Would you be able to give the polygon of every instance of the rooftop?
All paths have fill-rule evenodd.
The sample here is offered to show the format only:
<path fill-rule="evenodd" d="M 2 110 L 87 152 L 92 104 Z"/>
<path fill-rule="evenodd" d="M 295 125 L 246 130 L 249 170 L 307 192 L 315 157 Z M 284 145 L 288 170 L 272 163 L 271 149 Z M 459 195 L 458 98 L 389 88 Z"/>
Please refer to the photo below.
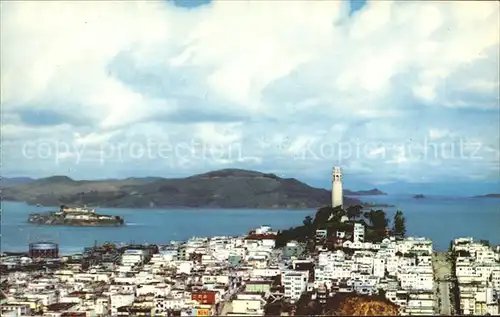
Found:
<path fill-rule="evenodd" d="M 76 305 L 78 305 L 75 303 L 54 303 L 56 304 L 51 304 L 46 307 L 47 311 L 59 312 L 60 311 L 67 310 Z"/>

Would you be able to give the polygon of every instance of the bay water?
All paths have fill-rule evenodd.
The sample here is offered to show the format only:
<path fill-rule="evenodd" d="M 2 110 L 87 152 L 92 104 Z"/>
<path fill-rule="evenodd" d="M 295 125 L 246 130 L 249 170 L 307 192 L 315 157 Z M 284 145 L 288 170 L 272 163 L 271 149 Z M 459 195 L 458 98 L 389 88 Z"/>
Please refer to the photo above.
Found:
<path fill-rule="evenodd" d="M 28 213 L 57 210 L 57 207 L 38 207 L 16 202 L 2 202 L 1 251 L 27 251 L 30 242 L 46 240 L 58 242 L 62 254 L 81 253 L 84 247 L 90 246 L 96 242 L 152 243 L 165 244 L 172 240 L 185 240 L 194 236 L 241 235 L 261 225 L 268 225 L 276 229 L 285 229 L 301 224 L 306 215 L 314 216 L 315 210 L 291 210 L 215 209 L 117 209 L 107 208 L 97 209 L 98 213 L 124 216 L 127 226 L 119 227 L 87 227 L 41 226 L 27 223 Z M 432 239 L 436 250 L 446 250 L 451 239 L 463 236 L 471 236 L 478 240 L 485 239 L 495 244 L 500 244 L 500 199 L 490 198 L 473 198 L 434 196 L 428 196 L 423 199 L 416 199 L 408 195 L 388 195 L 386 196 L 370 196 L 360 197 L 364 201 L 395 205 L 395 207 L 383 208 L 391 219 L 396 209 L 402 209 L 406 218 L 408 235 L 428 237 Z"/>

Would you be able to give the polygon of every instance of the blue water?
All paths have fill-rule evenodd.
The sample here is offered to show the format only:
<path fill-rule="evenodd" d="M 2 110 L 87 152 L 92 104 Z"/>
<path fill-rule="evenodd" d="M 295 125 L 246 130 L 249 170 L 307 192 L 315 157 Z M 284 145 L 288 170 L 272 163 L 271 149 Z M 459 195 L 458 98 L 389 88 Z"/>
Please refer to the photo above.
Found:
<path fill-rule="evenodd" d="M 182 209 L 157 210 L 151 209 L 140 210 L 134 209 L 99 209 L 98 212 L 107 214 L 124 216 L 127 224 L 125 227 L 79 227 L 39 226 L 26 223 L 28 213 L 46 210 L 54 210 L 54 208 L 40 208 L 20 203 L 2 202 L 2 236 L 1 245 L 2 251 L 26 251 L 29 243 L 33 241 L 48 240 L 58 242 L 63 253 L 81 252 L 84 247 L 92 245 L 96 240 L 100 243 L 107 242 L 166 243 L 172 240 L 184 240 L 193 236 L 240 235 L 255 227 L 265 224 L 277 229 L 282 229 L 301 224 L 305 216 L 314 214 L 315 210 L 250 210 L 240 209 L 236 210 Z M 407 221 L 408 235 L 425 236 L 433 239 L 435 248 L 439 250 L 446 250 L 451 239 L 462 236 L 472 236 L 476 239 L 486 239 L 495 244 L 500 244 L 500 199 L 477 199 L 469 198 L 429 197 L 425 199 L 414 199 L 410 196 L 388 196 L 362 197 L 366 201 L 395 204 L 395 208 L 385 208 L 390 218 L 399 207 L 403 211 Z"/>
<path fill-rule="evenodd" d="M 451 240 L 458 237 L 471 236 L 476 240 L 485 239 L 494 244 L 500 244 L 500 199 L 490 198 L 473 198 L 441 196 L 427 196 L 423 199 L 416 199 L 409 195 L 389 195 L 385 196 L 378 196 L 362 197 L 364 201 L 392 204 L 396 206 L 391 208 L 383 208 L 391 220 L 396 210 L 402 210 L 406 219 L 407 235 L 421 236 L 431 238 L 434 243 L 434 249 L 442 251 L 447 250 Z"/>
<path fill-rule="evenodd" d="M 268 225 L 277 229 L 284 229 L 300 224 L 306 215 L 313 214 L 314 210 L 249 210 L 241 209 L 235 210 L 219 209 L 215 210 L 205 209 L 170 209 L 166 210 L 148 209 L 115 209 L 101 208 L 96 212 L 112 215 L 120 215 L 125 218 L 126 226 L 122 227 L 84 227 L 40 226 L 27 223 L 28 213 L 56 210 L 57 208 L 29 206 L 23 203 L 4 202 L 2 206 L 3 210 L 2 221 L 2 239 L 1 243 L 2 251 L 26 251 L 31 241 L 48 240 L 58 242 L 62 253 L 74 253 L 81 252 L 84 247 L 93 245 L 95 240 L 101 243 L 108 241 L 114 242 L 157 243 L 167 243 L 172 240 L 185 240 L 194 236 L 237 235 L 243 234 L 261 225 Z"/>

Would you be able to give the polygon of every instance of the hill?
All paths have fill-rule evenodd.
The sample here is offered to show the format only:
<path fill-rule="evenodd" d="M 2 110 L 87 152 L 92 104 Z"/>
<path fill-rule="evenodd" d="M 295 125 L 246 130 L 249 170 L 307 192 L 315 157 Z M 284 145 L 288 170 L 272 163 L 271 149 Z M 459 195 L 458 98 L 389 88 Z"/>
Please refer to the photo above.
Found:
<path fill-rule="evenodd" d="M 388 194 L 376 188 L 375 188 L 370 190 L 352 191 L 348 190 L 344 190 L 344 194 L 348 196 L 373 196 L 382 195 L 386 195 Z"/>
<path fill-rule="evenodd" d="M 19 184 L 23 184 L 28 183 L 34 181 L 34 179 L 27 177 L 20 177 L 6 178 L 2 177 L 0 182 L 0 186 L 2 187 L 6 187 Z"/>
<path fill-rule="evenodd" d="M 52 206 L 63 204 L 83 204 L 100 207 L 146 208 L 175 207 L 199 207 L 214 208 L 289 209 L 312 208 L 328 205 L 331 199 L 330 191 L 311 187 L 293 178 L 281 178 L 275 175 L 240 169 L 225 169 L 178 179 L 150 178 L 131 178 L 120 180 L 77 181 L 65 176 L 56 176 L 40 179 L 29 183 L 10 186 L 3 189 L 3 199 Z M 359 200 L 352 198 L 344 197 L 345 205 L 361 204 Z"/>
<path fill-rule="evenodd" d="M 301 225 L 280 231 L 276 237 L 276 247 L 284 247 L 289 241 L 296 241 L 306 243 L 312 253 L 314 249 L 314 242 L 316 230 L 321 229 L 327 229 L 327 239 L 333 238 L 337 231 L 352 232 L 354 223 L 362 223 L 365 227 L 365 242 L 380 242 L 390 233 L 389 228 L 389 220 L 384 210 L 380 209 L 368 209 L 362 205 L 351 205 L 344 209 L 339 206 L 333 208 L 329 206 L 322 207 L 317 210 L 314 218 L 310 216 L 306 216 Z M 345 216 L 348 219 L 342 220 Z"/>
<path fill-rule="evenodd" d="M 500 193 L 490 193 L 492 194 L 488 194 L 476 196 L 472 197 L 474 198 L 500 198 Z"/>

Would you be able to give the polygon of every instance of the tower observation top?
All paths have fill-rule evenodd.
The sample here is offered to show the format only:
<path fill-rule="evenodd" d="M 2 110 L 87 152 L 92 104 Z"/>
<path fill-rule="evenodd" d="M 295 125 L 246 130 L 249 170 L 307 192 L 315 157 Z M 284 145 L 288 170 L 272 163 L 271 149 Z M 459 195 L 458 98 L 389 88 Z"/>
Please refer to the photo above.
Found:
<path fill-rule="evenodd" d="M 332 207 L 342 206 L 343 204 L 343 198 L 342 177 L 342 172 L 340 167 L 334 167 L 332 171 Z"/>

